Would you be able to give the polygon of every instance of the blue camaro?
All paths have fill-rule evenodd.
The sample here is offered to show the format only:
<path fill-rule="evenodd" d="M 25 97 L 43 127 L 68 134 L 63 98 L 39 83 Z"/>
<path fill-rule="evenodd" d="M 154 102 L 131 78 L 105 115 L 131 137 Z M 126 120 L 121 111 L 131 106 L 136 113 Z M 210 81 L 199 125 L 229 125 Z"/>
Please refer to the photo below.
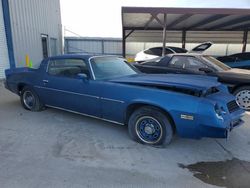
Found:
<path fill-rule="evenodd" d="M 229 131 L 243 123 L 241 119 L 244 111 L 239 108 L 235 101 L 235 97 L 230 94 L 225 86 L 217 82 L 215 78 L 196 75 L 176 75 L 172 74 L 164 75 L 152 75 L 139 73 L 134 67 L 126 63 L 124 59 L 118 57 L 110 56 L 68 55 L 53 57 L 43 60 L 38 69 L 20 68 L 6 70 L 6 80 L 5 84 L 6 88 L 20 96 L 23 107 L 28 110 L 37 111 L 50 107 L 56 108 L 120 124 L 128 125 L 128 128 L 131 138 L 141 143 L 153 145 L 158 145 L 171 142 L 174 132 L 183 137 L 194 138 L 210 137 L 219 138 L 224 138 L 228 136 Z"/>

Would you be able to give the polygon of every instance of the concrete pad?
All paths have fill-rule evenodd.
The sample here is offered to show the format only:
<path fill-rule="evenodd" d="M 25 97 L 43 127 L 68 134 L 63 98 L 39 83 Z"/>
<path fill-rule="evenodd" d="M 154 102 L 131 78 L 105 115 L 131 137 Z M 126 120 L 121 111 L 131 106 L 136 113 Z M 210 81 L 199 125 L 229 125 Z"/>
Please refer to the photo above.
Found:
<path fill-rule="evenodd" d="M 231 133 L 229 140 L 211 139 L 193 140 L 176 137 L 171 144 L 165 148 L 155 148 L 139 144 L 131 140 L 128 135 L 126 126 L 121 126 L 58 110 L 50 109 L 40 112 L 30 112 L 23 109 L 17 96 L 4 89 L 2 85 L 0 87 L 0 188 L 15 187 L 42 187 L 116 187 L 204 187 L 216 187 L 197 178 L 187 169 L 181 168 L 179 164 L 187 165 L 205 161 L 224 161 L 228 159 L 237 158 L 240 160 L 250 161 L 250 127 L 249 129 L 250 116 L 246 114 L 244 118 L 246 122 L 243 126 L 236 129 Z"/>

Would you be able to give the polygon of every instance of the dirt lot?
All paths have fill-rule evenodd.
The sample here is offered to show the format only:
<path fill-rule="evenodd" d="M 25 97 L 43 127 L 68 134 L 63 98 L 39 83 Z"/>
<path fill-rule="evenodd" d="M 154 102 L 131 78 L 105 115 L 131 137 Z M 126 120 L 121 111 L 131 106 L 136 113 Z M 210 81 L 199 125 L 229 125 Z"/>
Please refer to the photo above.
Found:
<path fill-rule="evenodd" d="M 31 187 L 41 188 L 48 187 L 115 187 L 182 187 L 215 187 L 219 186 L 228 187 L 250 187 L 250 139 L 249 114 L 244 117 L 245 122 L 244 126 L 235 129 L 230 136 L 229 140 L 211 139 L 193 140 L 176 137 L 170 146 L 163 148 L 155 148 L 138 144 L 129 139 L 126 127 L 113 124 L 58 110 L 50 109 L 40 112 L 30 112 L 23 109 L 17 96 L 5 90 L 0 82 L 0 184 L 0 188 Z"/>

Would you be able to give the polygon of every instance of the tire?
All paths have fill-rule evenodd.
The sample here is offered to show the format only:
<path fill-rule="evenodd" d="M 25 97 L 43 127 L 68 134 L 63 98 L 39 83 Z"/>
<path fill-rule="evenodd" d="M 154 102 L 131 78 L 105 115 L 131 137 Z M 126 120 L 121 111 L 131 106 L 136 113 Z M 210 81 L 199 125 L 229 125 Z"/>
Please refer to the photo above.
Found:
<path fill-rule="evenodd" d="M 128 129 L 130 137 L 134 140 L 140 143 L 150 145 L 156 146 L 166 144 L 170 144 L 171 141 L 173 137 L 173 128 L 167 116 L 160 110 L 154 107 L 148 106 L 144 106 L 134 111 L 130 117 L 129 118 L 128 125 Z"/>
<path fill-rule="evenodd" d="M 240 87 L 233 92 L 233 95 L 235 95 L 237 104 L 243 109 L 249 111 L 250 109 L 250 86 L 244 86 Z"/>
<path fill-rule="evenodd" d="M 32 88 L 28 86 L 26 86 L 22 89 L 20 97 L 21 103 L 24 109 L 32 111 L 40 111 L 44 109 L 44 105 L 41 102 L 38 96 Z"/>

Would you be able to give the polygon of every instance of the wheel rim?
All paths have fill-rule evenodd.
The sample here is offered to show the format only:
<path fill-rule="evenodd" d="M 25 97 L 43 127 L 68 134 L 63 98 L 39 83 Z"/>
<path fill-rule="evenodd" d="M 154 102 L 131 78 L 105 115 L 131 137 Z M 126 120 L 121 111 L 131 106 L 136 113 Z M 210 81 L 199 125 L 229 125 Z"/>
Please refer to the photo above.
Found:
<path fill-rule="evenodd" d="M 35 98 L 33 94 L 31 94 L 33 93 L 29 91 L 25 91 L 23 95 L 23 101 L 25 105 L 28 109 L 32 109 L 34 106 L 35 102 Z"/>
<path fill-rule="evenodd" d="M 155 118 L 154 118 L 150 116 L 141 116 L 136 122 L 136 133 L 139 138 L 144 142 L 150 144 L 154 144 L 158 142 L 162 137 L 162 131 L 163 133 L 162 126 Z"/>
<path fill-rule="evenodd" d="M 246 110 L 249 110 L 250 108 L 250 90 L 243 90 L 239 92 L 236 94 L 236 101 L 238 105 L 242 108 Z"/>

